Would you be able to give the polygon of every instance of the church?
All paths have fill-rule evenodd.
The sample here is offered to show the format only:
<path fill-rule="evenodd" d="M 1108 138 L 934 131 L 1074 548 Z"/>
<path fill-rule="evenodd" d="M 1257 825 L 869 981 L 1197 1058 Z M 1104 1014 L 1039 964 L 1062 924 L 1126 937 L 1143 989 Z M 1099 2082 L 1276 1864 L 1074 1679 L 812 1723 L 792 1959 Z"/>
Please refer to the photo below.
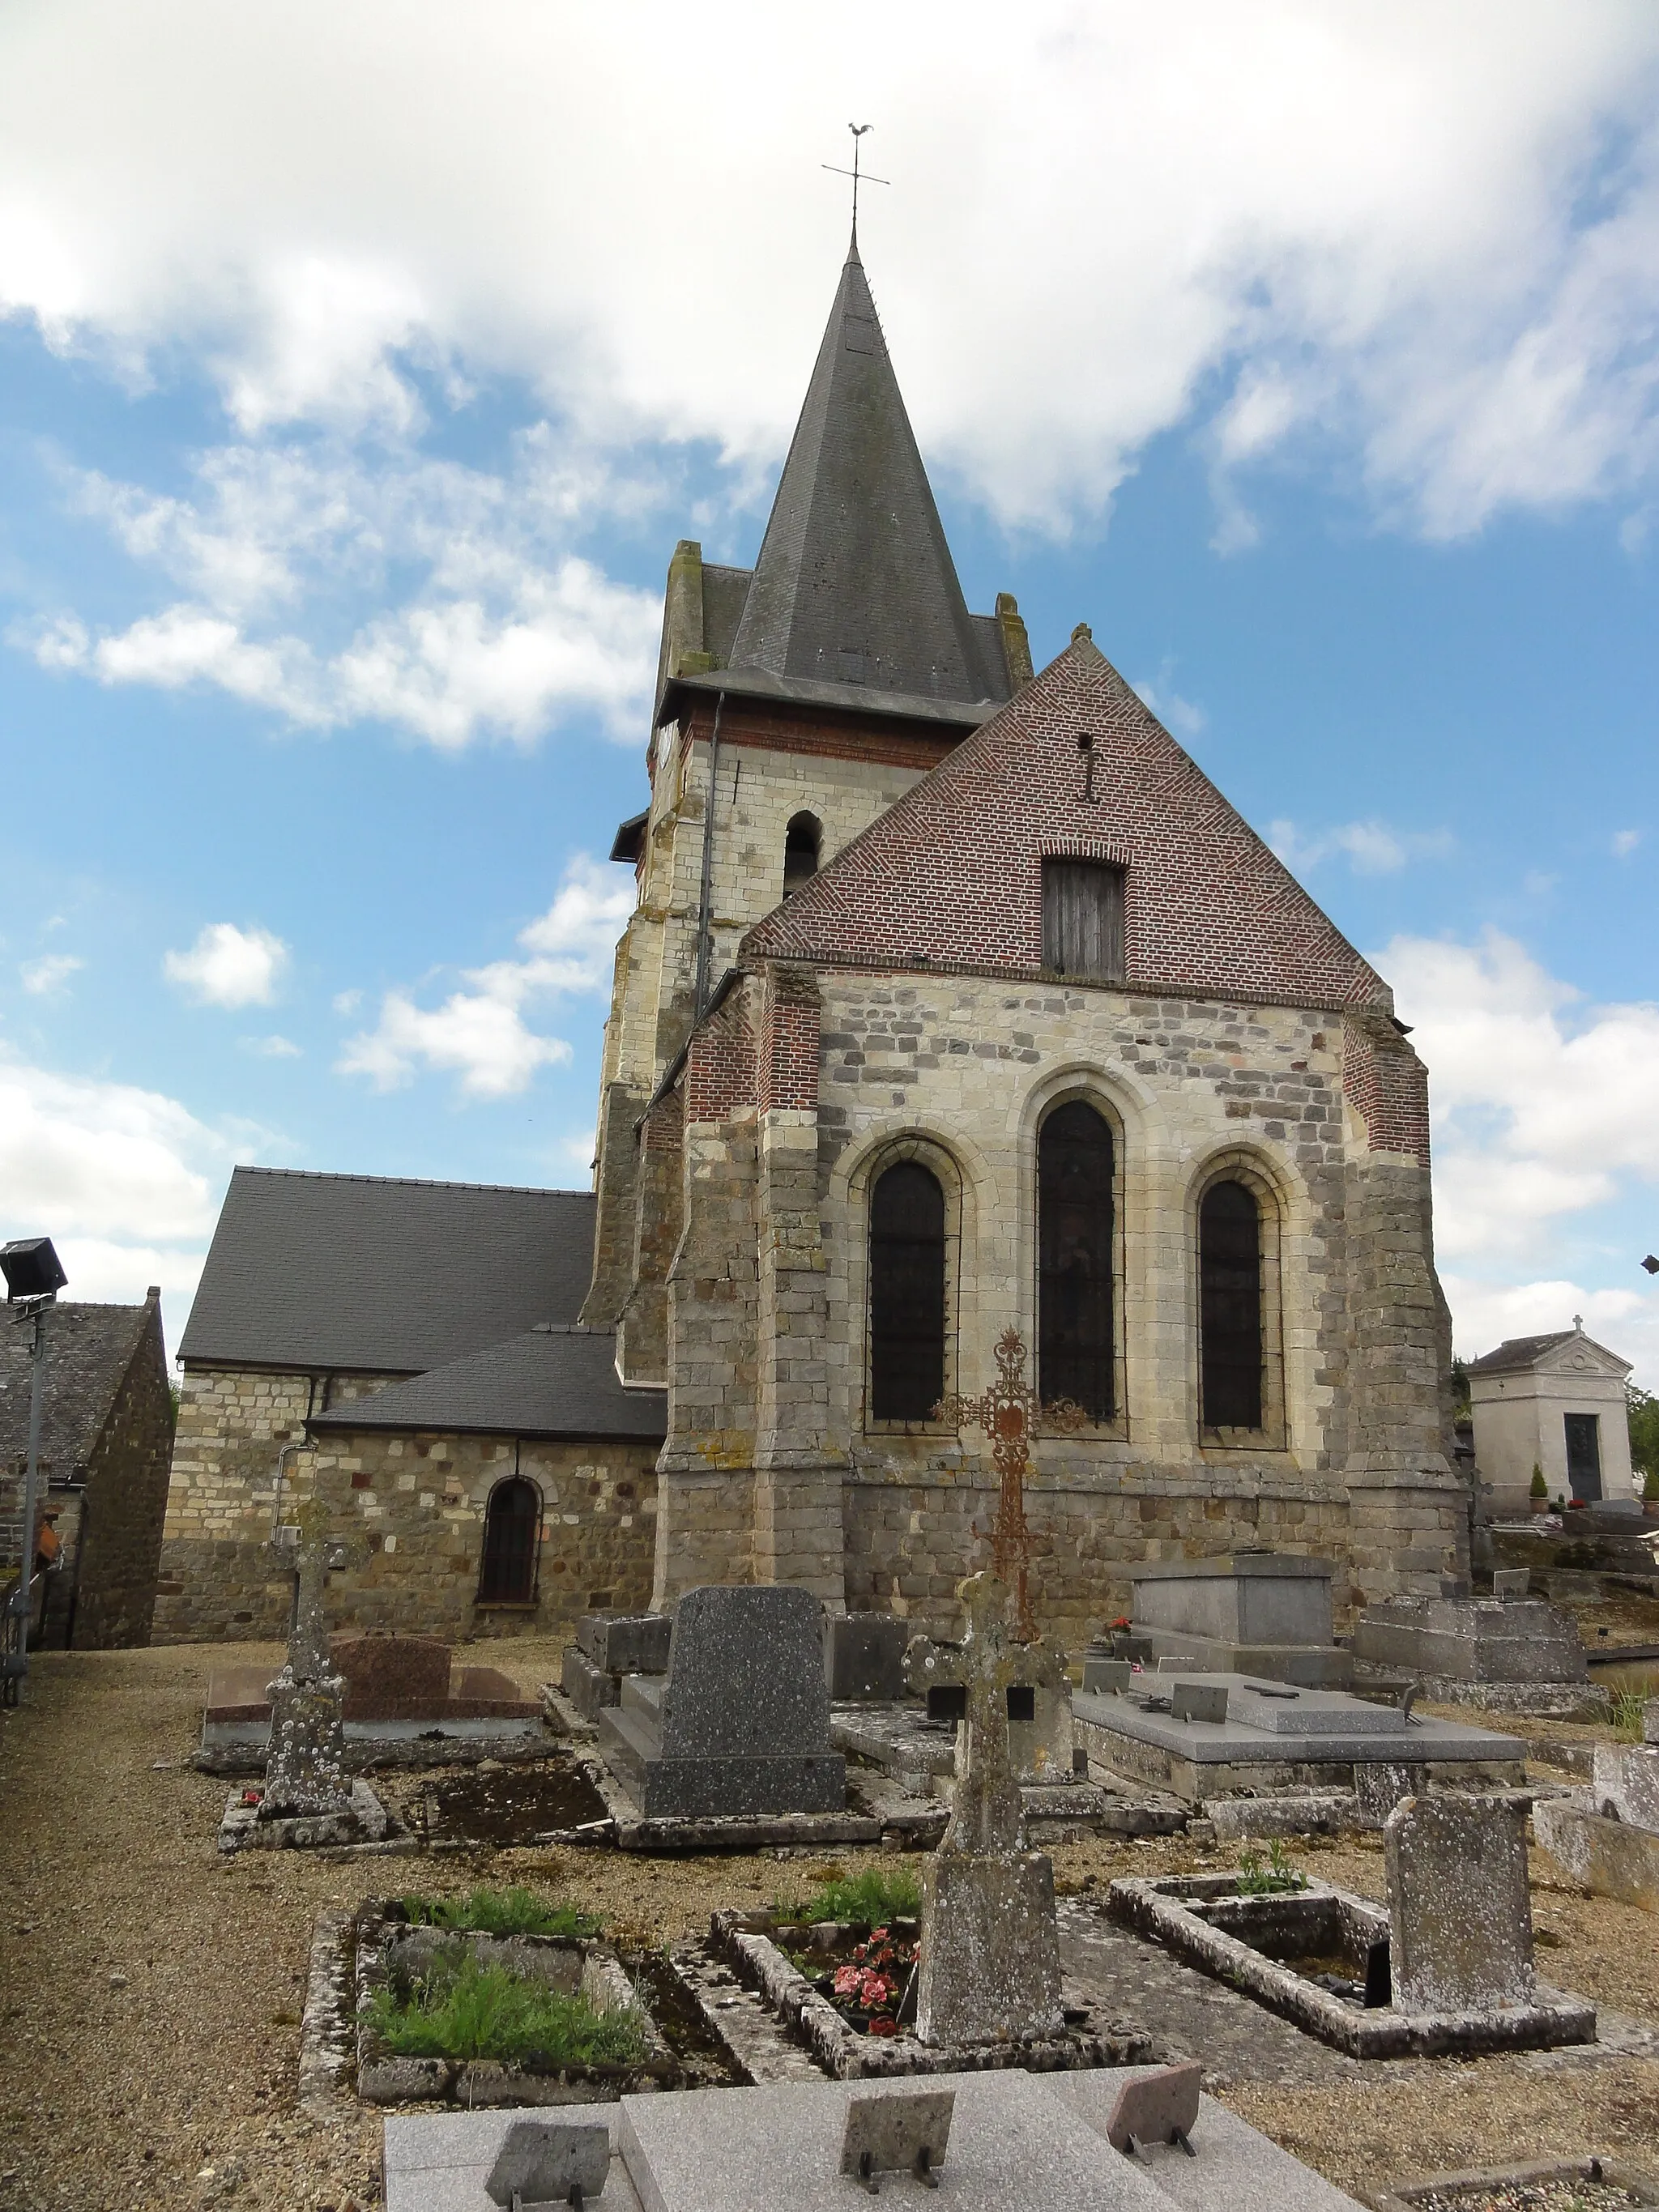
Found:
<path fill-rule="evenodd" d="M 569 1194 L 239 1169 L 181 1346 L 183 1389 L 156 1613 L 157 1639 L 277 1633 L 289 1586 L 268 1539 L 307 1494 L 362 1541 L 331 1589 L 343 1622 L 453 1634 L 561 1633 L 586 1609 L 662 1607 L 699 1583 L 800 1584 L 832 1609 L 890 1611 L 950 1630 L 957 1581 L 982 1561 L 997 1490 L 988 1437 L 944 1418 L 945 1401 L 984 1389 L 1011 1327 L 1042 1401 L 1027 1490 L 1039 1624 L 1072 1650 L 1125 1607 L 1129 1569 L 1148 1559 L 1267 1547 L 1329 1558 L 1339 1611 L 1389 1596 L 1468 1589 L 1469 1492 L 1451 1462 L 1449 1321 L 1433 1267 L 1426 1076 L 1379 978 L 1160 724 L 1080 626 L 1040 672 L 1012 597 L 977 616 L 966 605 L 854 240 L 840 283 L 754 568 L 715 565 L 684 540 L 669 563 L 644 808 L 619 828 L 611 857 L 635 874 L 605 1028 L 593 1191 Z"/>

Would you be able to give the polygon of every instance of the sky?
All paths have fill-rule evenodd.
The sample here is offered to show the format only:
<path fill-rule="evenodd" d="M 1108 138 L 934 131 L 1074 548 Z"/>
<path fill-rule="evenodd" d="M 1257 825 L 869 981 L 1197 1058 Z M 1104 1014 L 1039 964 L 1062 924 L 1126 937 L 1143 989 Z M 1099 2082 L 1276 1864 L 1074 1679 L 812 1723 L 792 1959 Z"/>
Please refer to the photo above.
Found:
<path fill-rule="evenodd" d="M 1652 883 L 1659 839 L 1659 15 L 1645 0 L 1251 0 L 775 8 L 312 0 L 228 9 L 218 0 L 7 0 L 0 9 L 0 1235 L 52 1234 L 80 1297 L 131 1299 L 158 1282 L 175 1343 L 233 1163 L 569 1187 L 586 1182 L 610 959 L 633 882 L 605 857 L 617 822 L 645 803 L 643 755 L 666 559 L 682 536 L 714 559 L 751 562 L 846 249 L 848 121 L 871 122 L 860 242 L 971 606 L 1016 592 L 1041 665 L 1079 622 L 1391 983 L 1431 1075 L 1437 1256 L 1465 1356 L 1575 1315 L 1659 1389 L 1659 1291 L 1638 1263 L 1659 1244 L 1659 1031 Z"/>

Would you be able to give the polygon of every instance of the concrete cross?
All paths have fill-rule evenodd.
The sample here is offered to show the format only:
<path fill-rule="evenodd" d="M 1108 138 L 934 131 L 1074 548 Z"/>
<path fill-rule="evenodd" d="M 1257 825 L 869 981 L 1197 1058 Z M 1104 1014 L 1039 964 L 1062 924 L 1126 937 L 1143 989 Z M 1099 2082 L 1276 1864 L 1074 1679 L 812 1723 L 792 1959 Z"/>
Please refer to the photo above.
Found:
<path fill-rule="evenodd" d="M 1018 1331 L 1010 1326 L 997 1344 L 998 1380 L 976 1398 L 950 1395 L 933 1407 L 932 1417 L 957 1425 L 981 1426 L 993 1440 L 994 1458 L 1000 1480 L 1000 1509 L 989 1533 L 993 1547 L 992 1571 L 1002 1586 L 1013 1586 L 1015 1633 L 1022 1644 L 1038 1640 L 1030 1598 L 1027 1568 L 1035 1541 L 1024 1512 L 1024 1477 L 1030 1468 L 1029 1436 L 1035 1425 L 1072 1434 L 1088 1425 L 1091 1416 L 1069 1399 L 1042 1404 L 1025 1380 L 1026 1348 Z"/>
<path fill-rule="evenodd" d="M 975 1856 L 1024 1850 L 1023 1802 L 1009 1751 L 1007 1690 L 1024 1680 L 1026 1656 L 1009 1627 L 1009 1591 L 994 1574 L 980 1573 L 960 1583 L 957 1593 L 968 1608 L 969 1632 L 962 1646 L 940 1645 L 924 1635 L 913 1639 L 904 1656 L 907 1686 L 922 1696 L 932 1686 L 951 1685 L 966 1688 L 968 1711 L 958 1730 L 955 1804 L 945 1841 L 956 1850 Z"/>

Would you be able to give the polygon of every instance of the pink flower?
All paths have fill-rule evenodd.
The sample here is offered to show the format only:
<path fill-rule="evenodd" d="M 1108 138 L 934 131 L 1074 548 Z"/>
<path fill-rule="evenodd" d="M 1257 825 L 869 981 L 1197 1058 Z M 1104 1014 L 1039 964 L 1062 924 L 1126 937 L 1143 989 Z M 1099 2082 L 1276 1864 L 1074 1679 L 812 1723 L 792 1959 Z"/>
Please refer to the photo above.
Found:
<path fill-rule="evenodd" d="M 845 1965 L 839 1968 L 835 1974 L 833 1986 L 836 1996 L 848 1998 L 857 1994 L 863 1978 L 860 1968 L 854 1965 Z"/>
<path fill-rule="evenodd" d="M 890 1984 L 878 1973 L 867 1972 L 862 1976 L 859 1991 L 860 2001 L 866 2009 L 874 2011 L 888 2001 L 890 1992 Z"/>

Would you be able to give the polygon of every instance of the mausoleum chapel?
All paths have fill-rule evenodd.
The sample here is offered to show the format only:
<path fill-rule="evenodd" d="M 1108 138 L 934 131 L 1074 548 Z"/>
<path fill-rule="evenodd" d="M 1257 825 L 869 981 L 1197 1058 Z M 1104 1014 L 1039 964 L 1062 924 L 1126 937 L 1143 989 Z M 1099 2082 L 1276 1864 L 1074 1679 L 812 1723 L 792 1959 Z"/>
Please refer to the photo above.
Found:
<path fill-rule="evenodd" d="M 1449 1461 L 1449 1321 L 1432 1264 L 1426 1080 L 1388 988 L 1119 675 L 1085 625 L 1038 672 L 1013 598 L 980 615 L 966 605 L 856 245 L 845 264 L 754 568 L 708 562 L 688 539 L 670 560 L 642 805 L 615 837 L 638 895 L 615 958 L 592 1193 L 520 1190 L 245 1169 L 234 1176 L 181 1347 L 185 1378 L 155 1630 L 157 1639 L 281 1633 L 292 1589 L 268 1539 L 310 1497 L 359 1544 L 330 1590 L 341 1624 L 468 1634 L 556 1631 L 592 1608 L 661 1608 L 692 1585 L 741 1582 L 803 1586 L 825 1605 L 950 1626 L 996 1500 L 991 1439 L 938 1410 L 994 1379 L 998 1338 L 1016 1328 L 1040 1400 L 1083 1414 L 1036 1425 L 1026 1492 L 1039 1625 L 1073 1650 L 1127 1604 L 1129 1571 L 1148 1561 L 1264 1548 L 1331 1560 L 1339 1619 L 1372 1600 L 1467 1589 L 1468 1492 Z"/>

